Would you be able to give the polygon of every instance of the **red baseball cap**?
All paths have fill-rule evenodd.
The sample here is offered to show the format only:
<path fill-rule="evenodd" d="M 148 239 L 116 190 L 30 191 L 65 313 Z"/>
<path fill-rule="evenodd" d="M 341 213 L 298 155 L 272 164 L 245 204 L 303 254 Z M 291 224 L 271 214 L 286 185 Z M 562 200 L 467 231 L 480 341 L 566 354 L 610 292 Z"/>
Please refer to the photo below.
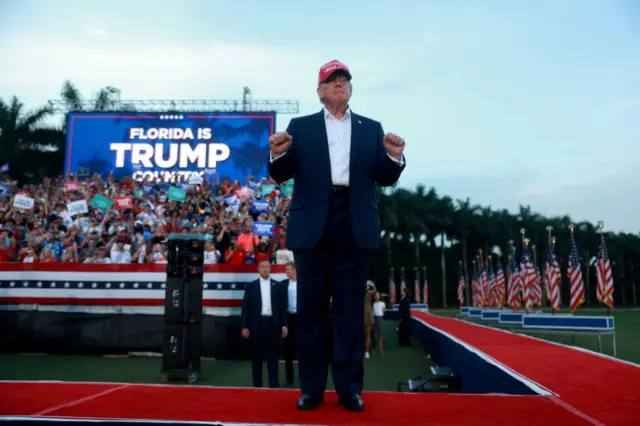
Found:
<path fill-rule="evenodd" d="M 352 77 L 349 69 L 346 65 L 341 62 L 337 60 L 333 60 L 321 66 L 318 78 L 318 82 L 321 83 L 328 79 L 332 74 L 339 71 L 346 75 L 349 81 L 350 81 Z"/>

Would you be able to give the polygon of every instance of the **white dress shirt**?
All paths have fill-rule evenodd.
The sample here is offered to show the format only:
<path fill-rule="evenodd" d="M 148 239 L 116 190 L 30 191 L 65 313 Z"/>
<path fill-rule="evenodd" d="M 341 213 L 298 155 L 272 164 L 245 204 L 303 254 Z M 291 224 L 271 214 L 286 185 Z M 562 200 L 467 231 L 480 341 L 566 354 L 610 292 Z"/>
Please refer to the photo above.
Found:
<path fill-rule="evenodd" d="M 349 182 L 352 118 L 350 108 L 347 109 L 343 118 L 339 119 L 332 114 L 324 107 L 323 107 L 329 152 L 331 171 L 332 184 L 337 185 L 348 186 Z M 404 155 L 402 160 L 398 160 L 387 154 L 390 159 L 400 166 L 404 165 Z M 284 153 L 279 156 L 274 158 L 270 152 L 270 163 L 284 155 Z"/>
<path fill-rule="evenodd" d="M 266 316 L 272 316 L 271 295 L 271 282 L 270 278 L 264 279 L 261 276 L 259 280 L 260 282 L 260 286 L 262 303 L 261 304 L 262 308 L 261 315 Z"/>
<path fill-rule="evenodd" d="M 290 281 L 288 285 L 288 312 L 293 314 L 297 313 L 297 304 L 296 306 L 297 298 L 297 282 L 295 281 Z"/>
<path fill-rule="evenodd" d="M 323 108 L 328 143 L 331 168 L 332 185 L 349 185 L 349 170 L 351 139 L 351 113 L 350 108 L 346 110 L 344 117 L 338 119 L 325 108 Z"/>

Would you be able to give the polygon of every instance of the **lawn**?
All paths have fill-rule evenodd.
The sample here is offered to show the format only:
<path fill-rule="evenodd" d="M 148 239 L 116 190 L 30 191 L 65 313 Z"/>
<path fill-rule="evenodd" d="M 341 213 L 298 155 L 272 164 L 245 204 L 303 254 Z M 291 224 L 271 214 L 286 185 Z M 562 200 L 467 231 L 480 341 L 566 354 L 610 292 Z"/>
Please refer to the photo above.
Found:
<path fill-rule="evenodd" d="M 144 383 L 160 383 L 160 369 L 161 359 L 157 357 L 103 357 L 97 356 L 0 354 L 0 380 L 47 380 Z M 424 354 L 422 347 L 414 343 L 414 347 L 398 347 L 395 330 L 396 321 L 384 321 L 385 353 L 381 355 L 374 351 L 371 358 L 365 361 L 365 389 L 395 391 L 399 381 L 404 381 L 428 371 L 433 364 L 429 357 Z M 251 364 L 246 361 L 225 361 L 204 359 L 202 365 L 202 376 L 197 384 L 224 386 L 251 386 Z M 618 357 L 622 359 L 640 364 L 640 310 L 625 310 L 617 309 L 612 312 L 616 326 Z M 573 344 L 592 350 L 597 351 L 597 337 L 580 335 L 574 337 Z M 546 339 L 572 345 L 572 336 L 556 336 L 545 336 Z M 606 315 L 606 311 L 601 309 L 582 309 L 576 314 L 583 315 Z M 602 336 L 604 353 L 612 354 L 611 336 Z M 431 313 L 452 318 L 459 310 L 436 310 Z M 280 372 L 281 380 L 284 380 L 284 365 L 281 364 Z M 328 388 L 332 389 L 333 385 L 330 378 Z M 267 383 L 265 367 L 265 382 Z"/>
<path fill-rule="evenodd" d="M 617 352 L 618 358 L 640 364 L 640 320 L 640 310 L 636 309 L 616 309 L 609 312 L 615 319 L 617 347 Z M 567 335 L 544 335 L 545 340 L 571 345 L 570 344 L 598 352 L 597 336 L 593 335 L 578 335 L 574 337 Z M 602 315 L 607 315 L 607 310 L 598 308 L 581 308 L 576 311 L 575 315 L 587 315 L 591 316 Z M 613 348 L 611 336 L 602 336 L 602 343 L 603 353 L 613 356 Z M 456 316 L 460 310 L 451 310 L 435 309 L 432 313 L 443 316 L 452 317 Z M 568 313 L 569 309 L 563 309 L 560 313 Z M 487 325 L 489 323 L 477 320 L 478 323 Z M 531 334 L 535 337 L 540 337 L 540 334 Z M 543 311 L 550 311 L 543 308 Z"/>
<path fill-rule="evenodd" d="M 52 380 L 102 382 L 161 383 L 160 376 L 161 359 L 157 357 L 106 357 L 96 356 L 0 354 L 0 380 Z M 384 354 L 374 352 L 369 360 L 365 360 L 365 389 L 370 390 L 381 390 L 396 391 L 398 381 L 404 381 L 428 371 L 432 363 L 418 344 L 411 347 L 399 347 L 395 331 L 397 322 L 393 321 L 385 321 L 384 336 Z M 222 386 L 251 386 L 251 364 L 247 361 L 206 360 L 202 361 L 202 376 L 198 384 Z M 284 364 L 280 364 L 280 381 L 284 381 Z M 264 372 L 265 376 L 264 383 L 268 383 L 265 365 Z M 334 388 L 330 378 L 329 389 Z"/>

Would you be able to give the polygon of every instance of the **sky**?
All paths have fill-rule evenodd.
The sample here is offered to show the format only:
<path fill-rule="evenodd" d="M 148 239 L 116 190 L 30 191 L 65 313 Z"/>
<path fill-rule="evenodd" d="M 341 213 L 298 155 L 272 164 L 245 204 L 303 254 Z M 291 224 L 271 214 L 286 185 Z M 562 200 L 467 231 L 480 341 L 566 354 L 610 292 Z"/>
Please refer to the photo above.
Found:
<path fill-rule="evenodd" d="M 575 221 L 603 221 L 606 230 L 638 233 L 640 202 L 640 3 L 634 0 L 492 1 L 392 1 L 361 0 L 312 2 L 275 0 L 264 2 L 243 0 L 138 1 L 6 0 L 0 3 L 0 98 L 16 95 L 30 109 L 58 97 L 63 81 L 69 78 L 88 97 L 106 85 L 120 88 L 123 99 L 241 99 L 243 86 L 251 87 L 254 99 L 288 99 L 300 101 L 300 116 L 320 111 L 316 88 L 319 66 L 335 58 L 351 67 L 354 90 L 350 106 L 354 112 L 380 121 L 385 131 L 398 134 L 406 140 L 406 168 L 398 185 L 413 189 L 419 182 L 455 199 L 471 199 L 474 203 L 517 212 L 518 205 L 529 205 L 535 211 L 548 216 L 569 214 Z M 277 130 L 284 130 L 293 115 L 278 115 Z"/>

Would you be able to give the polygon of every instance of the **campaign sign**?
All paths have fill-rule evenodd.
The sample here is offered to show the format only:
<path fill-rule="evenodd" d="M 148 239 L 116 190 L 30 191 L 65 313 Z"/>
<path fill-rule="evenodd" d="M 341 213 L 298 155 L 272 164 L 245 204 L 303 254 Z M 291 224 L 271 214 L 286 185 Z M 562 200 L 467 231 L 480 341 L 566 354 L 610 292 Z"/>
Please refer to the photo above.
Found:
<path fill-rule="evenodd" d="M 132 113 L 81 112 L 68 114 L 65 174 L 76 173 L 80 169 L 87 169 L 90 175 L 97 173 L 105 177 L 112 171 L 117 179 L 131 175 L 136 181 L 147 177 L 160 179 L 165 182 L 187 182 L 194 176 L 204 176 L 206 170 L 215 169 L 219 178 L 243 181 L 249 174 L 258 179 L 268 176 L 266 161 L 269 155 L 268 138 L 275 130 L 275 113 L 180 113 L 168 114 L 137 112 Z"/>
<path fill-rule="evenodd" d="M 274 235 L 275 222 L 254 222 L 253 229 L 253 233 L 258 236 L 268 236 L 270 237 Z"/>
<path fill-rule="evenodd" d="M 268 213 L 269 211 L 270 204 L 268 201 L 264 200 L 254 200 L 252 203 L 251 213 Z"/>

